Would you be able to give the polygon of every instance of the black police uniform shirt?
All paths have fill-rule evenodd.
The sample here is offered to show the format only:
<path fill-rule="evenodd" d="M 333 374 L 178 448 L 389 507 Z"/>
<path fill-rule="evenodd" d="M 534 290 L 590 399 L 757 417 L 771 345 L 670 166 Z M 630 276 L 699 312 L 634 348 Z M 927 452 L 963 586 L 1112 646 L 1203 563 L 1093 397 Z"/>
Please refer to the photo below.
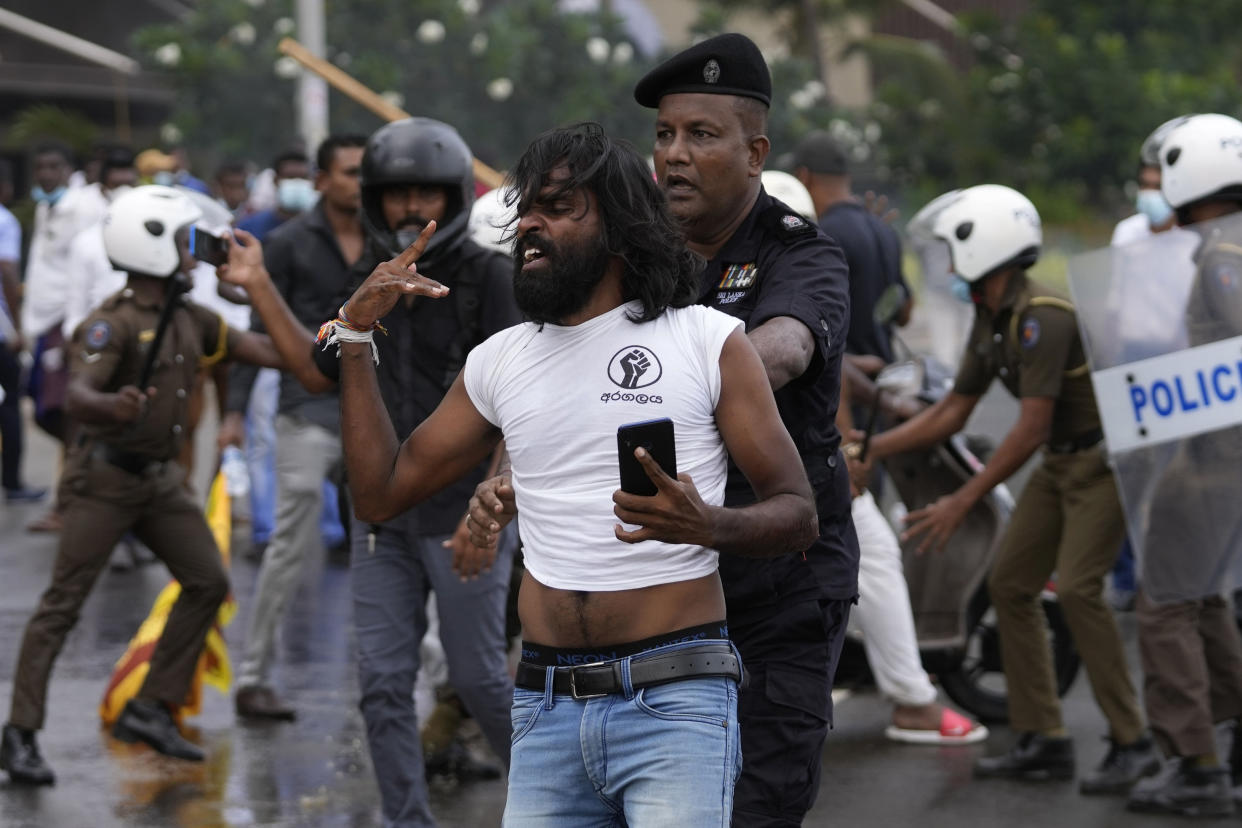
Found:
<path fill-rule="evenodd" d="M 351 272 L 333 232 L 321 202 L 311 209 L 287 221 L 270 232 L 264 239 L 264 261 L 273 283 L 295 316 L 309 332 L 316 333 L 324 321 L 335 317 L 343 289 L 349 282 Z M 335 433 L 339 431 L 339 401 L 336 391 L 316 394 L 307 391 L 291 372 L 282 372 L 279 396 L 279 413 L 295 417 Z M 231 369 L 227 411 L 246 412 L 253 384 L 259 368 L 248 364 L 238 364 Z M 267 330 L 258 314 L 252 313 L 251 330 L 262 333 Z"/>
<path fill-rule="evenodd" d="M 404 439 L 435 410 L 455 379 L 469 350 L 495 333 L 522 322 L 513 293 L 513 259 L 464 239 L 456 250 L 441 259 L 436 268 L 419 271 L 451 288 L 446 298 L 403 297 L 381 322 L 388 332 L 373 334 L 380 362 L 376 368 L 379 390 L 399 439 Z M 486 461 L 459 480 L 413 508 L 419 534 L 450 534 L 455 530 L 476 487 L 489 468 Z M 460 354 L 456 370 L 450 372 L 454 346 L 462 327 L 458 303 L 463 298 L 457 287 L 465 278 L 477 285 L 478 300 L 476 334 Z M 343 304 L 386 256 L 371 252 L 354 264 L 348 289 L 338 299 L 334 308 Z M 340 365 L 336 346 L 314 346 L 314 362 L 324 375 L 339 382 Z"/>
<path fill-rule="evenodd" d="M 841 381 L 840 365 L 849 317 L 848 277 L 843 252 L 818 229 L 762 190 L 749 215 L 703 271 L 700 302 L 745 321 L 747 332 L 776 317 L 790 317 L 802 322 L 813 335 L 815 351 L 806 373 L 774 392 L 779 413 L 798 450 L 815 491 L 821 528 L 820 538 L 809 551 L 775 558 L 755 558 L 732 555 L 721 556 L 721 573 L 732 616 L 741 608 L 759 607 L 800 595 L 849 600 L 857 594 L 858 549 L 849 520 L 850 499 L 847 469 L 838 454 L 840 436 L 835 424 Z M 754 502 L 755 496 L 741 471 L 730 462 L 725 505 L 736 506 Z M 814 577 L 806 577 L 808 563 Z"/>
<path fill-rule="evenodd" d="M 145 415 L 135 423 L 82 425 L 83 438 L 74 447 L 88 448 L 98 442 L 143 459 L 162 462 L 176 457 L 188 432 L 189 402 L 200 369 L 226 357 L 239 336 L 215 313 L 180 296 L 173 300 L 179 303 L 163 338 L 149 383 L 158 392 L 149 399 Z M 114 392 L 125 386 L 137 384 L 157 332 L 162 305 L 141 300 L 132 289 L 127 288 L 107 298 L 75 331 L 68 359 L 69 374 L 104 392 Z"/>
<path fill-rule="evenodd" d="M 842 201 L 830 206 L 819 219 L 819 227 L 842 248 L 849 270 L 850 321 L 845 350 L 849 354 L 877 356 L 890 363 L 893 359 L 889 326 L 877 324 L 874 319 L 874 308 L 882 293 L 893 284 L 901 284 L 908 291 L 901 269 L 901 247 L 896 231 L 856 201 Z"/>

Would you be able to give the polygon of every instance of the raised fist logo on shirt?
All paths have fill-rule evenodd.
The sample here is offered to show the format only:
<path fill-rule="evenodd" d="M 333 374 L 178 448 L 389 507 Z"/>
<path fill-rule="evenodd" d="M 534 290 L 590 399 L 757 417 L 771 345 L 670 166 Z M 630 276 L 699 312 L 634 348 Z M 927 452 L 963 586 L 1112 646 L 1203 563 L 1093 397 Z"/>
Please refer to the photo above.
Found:
<path fill-rule="evenodd" d="M 619 363 L 624 375 L 621 386 L 628 389 L 639 387 L 639 380 L 647 371 L 651 364 L 645 353 L 639 349 L 634 349 L 620 359 Z"/>

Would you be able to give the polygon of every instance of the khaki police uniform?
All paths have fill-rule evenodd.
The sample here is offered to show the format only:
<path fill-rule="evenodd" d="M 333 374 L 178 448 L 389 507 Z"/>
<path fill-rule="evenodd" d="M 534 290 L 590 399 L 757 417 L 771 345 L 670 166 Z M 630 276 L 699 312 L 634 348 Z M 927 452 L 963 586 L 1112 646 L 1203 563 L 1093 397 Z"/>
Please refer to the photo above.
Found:
<path fill-rule="evenodd" d="M 1142 736 L 1143 724 L 1136 695 L 1129 678 L 1117 625 L 1102 596 L 1104 578 L 1114 564 L 1125 530 L 1115 482 L 1102 448 L 1102 431 L 1073 308 L 1068 301 L 1023 274 L 1013 275 L 997 314 L 980 305 L 955 384 L 957 393 L 978 397 L 998 377 L 1013 396 L 1055 398 L 1051 435 L 1042 460 L 1020 496 L 989 579 L 990 596 L 996 612 L 1005 670 L 1011 726 L 1017 731 L 1049 731 L 1063 725 L 1040 594 L 1055 570 L 1060 604 L 1090 678 L 1094 695 L 1118 744 L 1130 744 Z"/>
<path fill-rule="evenodd" d="M 206 636 L 229 589 L 228 577 L 203 514 L 185 483 L 186 471 L 175 461 L 185 436 L 189 399 L 199 367 L 223 359 L 235 335 L 215 313 L 178 298 L 182 304 L 169 323 L 149 385 L 157 389 L 143 417 L 130 425 L 84 425 L 70 447 L 58 492 L 65 522 L 51 581 L 25 631 L 15 675 L 10 724 L 37 731 L 44 723 L 47 686 L 53 663 L 89 592 L 124 532 L 131 531 L 163 561 L 182 586 L 150 661 L 149 673 L 137 696 L 179 706 L 185 699 Z M 108 393 L 138 383 L 147 352 L 154 342 L 161 306 L 140 301 L 129 288 L 110 297 L 76 330 L 69 356 L 70 375 Z"/>
<path fill-rule="evenodd" d="M 1136 604 L 1144 682 L 1145 707 L 1155 737 L 1166 755 L 1195 756 L 1215 753 L 1214 723 L 1242 716 L 1242 644 L 1231 603 L 1221 594 L 1161 604 L 1141 588 Z M 1237 496 L 1242 450 L 1242 427 L 1236 426 L 1185 439 L 1162 475 L 1153 495 L 1144 545 L 1143 581 L 1155 592 L 1196 595 L 1205 571 L 1215 572 L 1222 581 L 1242 535 L 1242 516 Z M 1189 344 L 1193 347 L 1242 334 L 1242 247 L 1215 238 L 1214 231 L 1197 253 L 1198 269 L 1185 312 Z"/>

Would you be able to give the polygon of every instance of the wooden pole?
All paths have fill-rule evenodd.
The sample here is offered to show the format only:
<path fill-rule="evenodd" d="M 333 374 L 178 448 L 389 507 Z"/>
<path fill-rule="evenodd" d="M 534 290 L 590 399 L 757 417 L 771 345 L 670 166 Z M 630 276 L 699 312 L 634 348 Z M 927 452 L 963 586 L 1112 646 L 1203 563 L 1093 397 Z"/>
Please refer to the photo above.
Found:
<path fill-rule="evenodd" d="M 300 43 L 292 38 L 286 37 L 279 42 L 278 51 L 294 59 L 307 69 L 321 77 L 337 90 L 382 118 L 390 122 L 412 117 L 409 113 L 395 106 L 330 62 L 314 55 Z M 474 177 L 490 188 L 500 187 L 503 182 L 503 175 L 475 157 L 473 164 Z"/>

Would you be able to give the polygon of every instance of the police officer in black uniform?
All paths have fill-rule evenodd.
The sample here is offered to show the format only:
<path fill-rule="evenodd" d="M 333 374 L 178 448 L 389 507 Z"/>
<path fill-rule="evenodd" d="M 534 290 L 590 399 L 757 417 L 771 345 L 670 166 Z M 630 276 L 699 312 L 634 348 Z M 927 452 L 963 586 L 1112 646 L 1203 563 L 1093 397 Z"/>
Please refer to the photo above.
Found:
<path fill-rule="evenodd" d="M 200 367 L 228 358 L 279 368 L 282 362 L 266 336 L 232 331 L 217 314 L 183 299 L 195 261 L 188 253 L 189 228 L 202 214 L 190 200 L 170 187 L 137 187 L 111 204 L 103 226 L 104 246 L 114 267 L 129 273 L 127 288 L 109 298 L 77 328 L 70 353 L 67 409 L 82 431 L 71 443 L 58 495 L 65 521 L 51 582 L 25 630 L 15 676 L 10 716 L 0 744 L 0 765 L 16 784 L 53 784 L 54 775 L 41 756 L 34 733 L 44 726 L 47 689 L 54 661 L 116 542 L 130 530 L 166 564 L 182 587 L 151 658 L 147 678 L 114 724 L 113 735 L 127 742 L 144 741 L 163 754 L 201 762 L 204 752 L 180 734 L 171 710 L 184 704 L 206 636 L 229 589 L 228 577 L 201 508 L 185 485 L 186 470 L 176 461 L 186 435 L 190 393 Z"/>
<path fill-rule="evenodd" d="M 387 825 L 432 824 L 418 723 L 412 695 L 419 664 L 419 645 L 427 629 L 426 603 L 429 591 L 436 592 L 441 635 L 454 691 L 479 724 L 497 755 L 508 764 L 513 688 L 506 658 L 505 607 L 515 542 L 512 530 L 488 551 L 470 546 L 463 516 L 472 492 L 489 470 L 486 464 L 403 515 L 379 525 L 354 524 L 351 534 L 351 585 L 358 638 L 360 700 Z M 376 266 L 397 256 L 434 219 L 438 226 L 418 264 L 418 271 L 451 288 L 450 298 L 438 302 L 407 296 L 381 321 L 387 333 L 374 336 L 380 392 L 397 433 L 409 434 L 434 411 L 460 371 L 470 350 L 489 336 L 522 321 L 513 296 L 512 258 L 476 245 L 467 234 L 474 191 L 472 152 L 452 126 L 430 118 L 411 118 L 385 125 L 368 139 L 361 166 L 362 218 L 369 249 L 353 267 L 352 277 L 338 304 L 343 305 Z M 340 371 L 336 345 L 315 346 L 270 283 L 255 245 L 237 250 L 222 278 L 246 286 L 253 304 L 291 368 L 308 391 L 319 392 L 335 387 Z M 461 775 L 478 774 L 482 769 L 474 765 L 456 768 Z"/>
<path fill-rule="evenodd" d="M 726 596 L 730 637 L 740 650 L 751 680 L 738 699 L 744 765 L 735 792 L 733 822 L 737 826 L 797 826 L 813 803 L 819 787 L 822 746 L 832 719 L 831 687 L 851 607 L 857 596 L 858 546 L 850 514 L 849 483 L 835 420 L 841 382 L 841 362 L 849 319 L 848 271 L 842 251 L 821 231 L 764 191 L 759 180 L 770 145 L 765 135 L 772 80 L 756 44 L 741 34 L 724 34 L 691 47 L 651 71 L 636 85 L 635 98 L 643 106 L 658 109 L 654 157 L 657 177 L 686 233 L 689 247 L 709 260 L 703 271 L 701 302 L 742 319 L 766 367 L 783 421 L 796 444 L 817 497 L 820 537 L 806 553 L 759 558 L 721 555 L 720 570 Z M 725 505 L 752 503 L 755 497 L 744 476 L 731 466 Z"/>

